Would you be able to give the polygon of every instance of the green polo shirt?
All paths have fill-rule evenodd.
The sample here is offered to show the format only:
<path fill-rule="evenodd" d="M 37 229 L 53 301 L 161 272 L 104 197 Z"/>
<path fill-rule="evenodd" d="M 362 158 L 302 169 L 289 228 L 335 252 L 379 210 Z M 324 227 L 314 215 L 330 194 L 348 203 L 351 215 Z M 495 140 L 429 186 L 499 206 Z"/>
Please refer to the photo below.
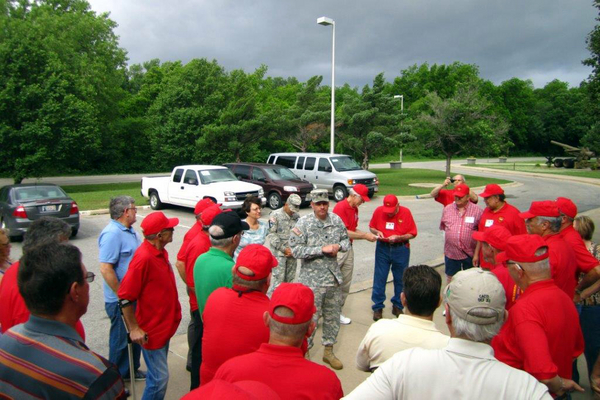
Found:
<path fill-rule="evenodd" d="M 213 291 L 221 287 L 232 288 L 232 270 L 234 262 L 231 256 L 218 248 L 210 247 L 209 251 L 199 256 L 195 262 L 193 276 L 194 274 L 195 291 L 198 302 L 200 315 L 202 315 L 208 298 Z"/>

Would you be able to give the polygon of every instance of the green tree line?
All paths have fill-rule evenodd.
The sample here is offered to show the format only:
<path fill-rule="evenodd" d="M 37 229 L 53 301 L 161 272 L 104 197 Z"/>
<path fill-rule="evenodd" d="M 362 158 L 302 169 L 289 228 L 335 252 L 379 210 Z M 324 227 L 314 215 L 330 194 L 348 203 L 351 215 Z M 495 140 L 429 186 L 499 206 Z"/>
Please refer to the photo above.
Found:
<path fill-rule="evenodd" d="M 317 75 L 302 83 L 293 77 L 269 77 L 267 65 L 254 71 L 226 70 L 216 60 L 194 59 L 187 63 L 153 60 L 128 66 L 126 51 L 120 47 L 114 31 L 116 24 L 106 15 L 93 12 L 86 0 L 0 0 L 0 173 L 19 182 L 24 178 L 58 174 L 146 172 L 170 170 L 176 164 L 200 163 L 217 164 L 234 161 L 264 161 L 272 151 L 329 151 L 330 90 Z M 600 123 L 598 115 L 600 33 L 597 27 L 586 39 L 592 56 L 583 62 L 593 67 L 593 74 L 577 88 L 557 79 L 536 90 L 531 81 L 513 78 L 497 85 L 480 77 L 477 66 L 458 62 L 447 65 L 421 63 L 399 71 L 399 76 L 387 79 L 381 73 L 361 89 L 345 85 L 336 88 L 336 152 L 351 154 L 366 167 L 374 156 L 391 154 L 401 147 L 408 153 L 425 156 L 516 155 L 528 154 L 557 155 L 563 151 L 549 143 L 554 140 L 576 146 L 585 145 L 600 153 Z M 403 95 L 404 111 L 401 107 L 398 95 Z"/>

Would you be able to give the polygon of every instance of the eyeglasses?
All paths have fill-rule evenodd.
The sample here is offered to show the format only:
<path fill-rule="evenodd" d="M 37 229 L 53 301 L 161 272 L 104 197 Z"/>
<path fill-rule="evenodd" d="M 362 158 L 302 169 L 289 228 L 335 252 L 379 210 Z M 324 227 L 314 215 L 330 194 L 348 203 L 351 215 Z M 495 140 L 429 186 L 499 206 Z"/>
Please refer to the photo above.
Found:
<path fill-rule="evenodd" d="M 137 212 L 137 207 L 128 207 L 130 208 L 126 208 L 125 211 L 130 210 L 134 210 L 132 211 Z"/>
<path fill-rule="evenodd" d="M 509 265 L 507 264 L 512 264 L 514 265 L 521 270 L 524 271 L 524 270 L 518 263 L 514 262 L 510 261 L 512 262 L 508 262 L 505 264 Z"/>
<path fill-rule="evenodd" d="M 95 278 L 95 274 L 92 272 L 87 272 L 84 279 L 89 283 L 91 283 L 93 282 Z"/>

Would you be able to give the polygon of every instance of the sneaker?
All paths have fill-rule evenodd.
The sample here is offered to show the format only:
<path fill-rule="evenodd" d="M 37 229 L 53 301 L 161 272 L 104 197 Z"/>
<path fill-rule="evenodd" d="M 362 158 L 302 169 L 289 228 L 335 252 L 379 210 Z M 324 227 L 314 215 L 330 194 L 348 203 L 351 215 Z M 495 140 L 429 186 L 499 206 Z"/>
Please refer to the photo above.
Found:
<path fill-rule="evenodd" d="M 135 381 L 145 381 L 146 379 L 146 374 L 144 371 L 138 370 L 136 371 L 135 372 Z M 130 376 L 128 373 L 123 379 L 123 381 L 128 382 L 130 382 Z"/>
<path fill-rule="evenodd" d="M 345 325 L 349 325 L 352 321 L 351 319 L 341 314 L 340 315 L 340 324 Z"/>

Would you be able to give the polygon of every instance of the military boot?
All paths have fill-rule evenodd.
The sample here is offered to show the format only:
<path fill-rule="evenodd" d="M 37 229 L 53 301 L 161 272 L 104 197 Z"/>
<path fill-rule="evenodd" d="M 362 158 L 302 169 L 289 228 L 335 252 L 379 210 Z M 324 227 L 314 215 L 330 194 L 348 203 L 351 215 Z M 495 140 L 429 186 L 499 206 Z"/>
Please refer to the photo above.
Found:
<path fill-rule="evenodd" d="M 325 346 L 324 349 L 323 361 L 329 364 L 333 369 L 338 370 L 342 370 L 343 366 L 342 362 L 334 355 L 333 351 L 333 347 L 334 346 L 330 345 L 329 346 Z"/>

